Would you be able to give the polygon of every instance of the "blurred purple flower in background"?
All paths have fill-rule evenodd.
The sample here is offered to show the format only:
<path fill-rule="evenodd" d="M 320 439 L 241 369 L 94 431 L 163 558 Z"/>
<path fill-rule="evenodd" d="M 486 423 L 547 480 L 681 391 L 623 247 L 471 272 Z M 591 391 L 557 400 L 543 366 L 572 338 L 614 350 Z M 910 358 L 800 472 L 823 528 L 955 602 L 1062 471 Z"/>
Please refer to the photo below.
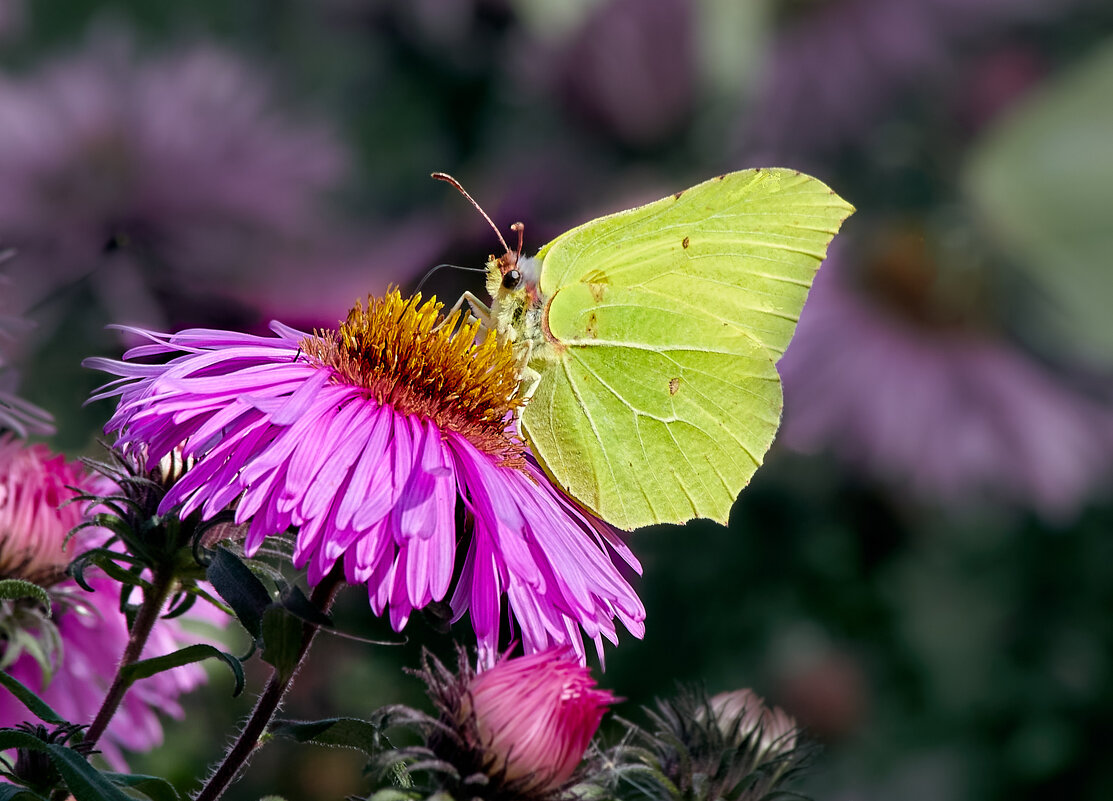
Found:
<path fill-rule="evenodd" d="M 115 674 L 117 662 L 129 639 L 127 624 L 120 610 L 121 584 L 92 569 L 84 577 L 95 592 L 89 594 L 63 573 L 68 562 L 81 551 L 104 544 L 108 531 L 86 527 L 63 549 L 64 538 L 86 518 L 81 503 L 66 503 L 78 496 L 75 488 L 92 490 L 94 481 L 77 462 L 66 462 L 62 455 L 52 456 L 43 445 L 26 446 L 8 436 L 0 438 L 0 578 L 20 578 L 46 587 L 53 601 L 51 618 L 41 617 L 21 601 L 0 601 L 0 631 L 4 633 L 0 659 L 8 673 L 30 687 L 67 720 L 83 725 L 92 721 Z M 114 768 L 126 769 L 120 748 L 143 752 L 160 744 L 163 738 L 158 710 L 180 719 L 184 712 L 177 698 L 205 681 L 205 672 L 199 665 L 188 665 L 157 674 L 133 685 L 98 745 Z M 143 654 L 145 658 L 169 653 L 198 639 L 186 633 L 180 619 L 158 621 Z M 12 726 L 27 719 L 28 711 L 7 692 L 0 694 L 0 726 Z"/>
<path fill-rule="evenodd" d="M 252 555 L 267 536 L 298 527 L 293 565 L 308 568 L 309 583 L 318 584 L 342 558 L 347 581 L 366 585 L 372 609 L 401 631 L 414 610 L 445 599 L 456 576 L 450 604 L 457 619 L 468 613 L 479 642 L 481 663 L 491 663 L 499 650 L 503 595 L 528 653 L 567 643 L 584 656 L 583 634 L 594 641 L 601 659 L 603 638 L 617 643 L 616 619 L 639 638 L 644 630 L 644 606 L 612 560 L 612 553 L 638 571 L 638 562 L 615 532 L 574 505 L 550 484 L 514 432 L 519 363 L 511 344 L 490 331 L 477 343 L 478 322 L 456 329 L 459 317 L 441 318 L 436 301 L 405 300 L 396 292 L 352 310 L 340 330 L 311 336 L 274 322 L 269 338 L 199 328 L 171 335 L 135 331 L 154 343 L 129 350 L 124 362 L 90 358 L 85 364 L 124 377 L 103 388 L 97 398 L 120 395 L 119 406 L 105 430 L 119 432 L 118 448 L 145 447 L 150 466 L 181 444 L 183 456 L 200 460 L 163 498 L 160 514 L 182 502 L 182 517 L 199 508 L 206 520 L 234 503 L 236 524 L 250 524 L 244 549 Z M 165 364 L 135 364 L 135 357 L 182 353 Z M 458 501 L 468 521 L 468 535 L 458 538 Z M 467 547 L 461 565 L 457 546 Z"/>
<path fill-rule="evenodd" d="M 543 71 L 569 106 L 597 135 L 603 133 L 628 146 L 647 147 L 667 143 L 688 124 L 694 104 L 697 79 L 694 8 L 687 0 L 609 0 L 592 11 L 557 49 L 554 63 Z"/>
<path fill-rule="evenodd" d="M 828 154 L 848 144 L 861 144 L 861 138 L 882 120 L 887 105 L 903 91 L 913 87 L 923 92 L 926 82 L 939 82 L 962 75 L 956 62 L 960 46 L 976 36 L 1017 22 L 1039 20 L 1077 4 L 1077 0 L 833 0 L 793 20 L 774 42 L 756 105 L 746 112 L 745 152 L 756 163 L 779 163 L 787 158 L 798 159 L 808 154 Z"/>
<path fill-rule="evenodd" d="M 834 246 L 814 285 L 794 339 L 779 365 L 785 382 L 785 442 L 801 451 L 828 448 L 874 477 L 909 490 L 923 499 L 957 506 L 1004 503 L 1030 508 L 1056 519 L 1069 518 L 1109 476 L 1113 452 L 1113 412 L 989 329 L 940 308 L 929 296 L 939 282 L 917 242 L 896 243 L 879 257 L 855 262 L 844 244 Z M 967 305 L 985 307 L 985 300 L 971 299 L 968 278 L 961 285 Z"/>
<path fill-rule="evenodd" d="M 0 302 L 0 435 L 7 429 L 24 438 L 30 434 L 49 434 L 53 432 L 52 419 L 49 413 L 17 396 L 18 375 L 6 359 L 7 352 L 20 335 L 29 325 L 26 321 L 4 314 L 3 302 Z M 4 274 L 0 274 L 0 298 L 8 292 L 8 280 Z M 11 256 L 11 251 L 0 251 L 0 266 Z"/>
<path fill-rule="evenodd" d="M 181 294 L 229 293 L 263 275 L 273 280 L 275 256 L 320 233 L 322 195 L 339 187 L 348 157 L 328 125 L 295 120 L 280 108 L 269 80 L 232 54 L 207 44 L 140 59 L 127 35 L 101 32 L 84 49 L 40 66 L 26 76 L 0 75 L 0 231 L 21 256 L 12 289 L 16 311 L 47 302 L 73 282 L 87 276 L 99 301 L 119 320 L 157 322 L 162 302 Z"/>
<path fill-rule="evenodd" d="M 0 45 L 22 34 L 25 24 L 26 10 L 23 0 L 0 0 Z"/>

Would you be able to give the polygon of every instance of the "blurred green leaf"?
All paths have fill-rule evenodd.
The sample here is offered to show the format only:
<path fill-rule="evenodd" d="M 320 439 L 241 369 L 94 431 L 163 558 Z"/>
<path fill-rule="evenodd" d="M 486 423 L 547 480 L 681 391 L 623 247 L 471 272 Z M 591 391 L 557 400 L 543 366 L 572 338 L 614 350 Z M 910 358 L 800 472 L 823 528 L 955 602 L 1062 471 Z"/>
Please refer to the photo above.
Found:
<path fill-rule="evenodd" d="M 1110 215 L 1113 204 L 1113 161 L 1110 157 L 1113 128 L 1113 43 L 1107 43 L 1088 56 L 1081 65 L 1037 92 L 1015 112 L 1008 115 L 976 146 L 966 166 L 965 185 L 980 214 L 1006 253 L 1024 270 L 1040 296 L 1031 311 L 1055 348 L 1099 366 L 1113 366 L 1113 316 L 1108 311 L 1113 292 L 1113 226 Z"/>

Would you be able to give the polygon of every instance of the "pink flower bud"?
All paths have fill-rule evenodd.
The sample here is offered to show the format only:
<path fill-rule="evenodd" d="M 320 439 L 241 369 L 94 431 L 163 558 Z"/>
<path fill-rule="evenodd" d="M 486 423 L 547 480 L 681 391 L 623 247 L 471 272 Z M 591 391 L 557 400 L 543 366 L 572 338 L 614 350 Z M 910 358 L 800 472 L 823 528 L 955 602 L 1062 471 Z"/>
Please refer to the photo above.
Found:
<path fill-rule="evenodd" d="M 507 781 L 523 781 L 534 791 L 552 790 L 567 782 L 580 762 L 608 706 L 616 700 L 611 692 L 597 687 L 588 670 L 563 649 L 552 649 L 532 655 L 503 661 L 473 679 L 468 689 L 481 745 L 495 759 L 491 773 L 504 771 Z"/>

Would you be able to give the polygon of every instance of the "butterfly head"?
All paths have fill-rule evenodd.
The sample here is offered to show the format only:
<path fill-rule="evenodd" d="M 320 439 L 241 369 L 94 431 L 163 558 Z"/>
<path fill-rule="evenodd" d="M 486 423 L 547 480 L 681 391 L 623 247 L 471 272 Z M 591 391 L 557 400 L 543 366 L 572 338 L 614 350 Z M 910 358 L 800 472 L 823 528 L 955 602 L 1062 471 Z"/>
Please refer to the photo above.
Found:
<path fill-rule="evenodd" d="M 538 343 L 543 339 L 541 321 L 543 304 L 538 283 L 540 272 L 540 261 L 522 255 L 524 236 L 524 224 L 519 221 L 510 227 L 519 234 L 516 251 L 510 248 L 489 216 L 455 179 L 445 173 L 433 173 L 433 177 L 454 186 L 479 212 L 493 229 L 504 249 L 503 255 L 488 257 L 486 288 L 492 299 L 490 310 L 497 329 L 514 341 L 532 340 Z"/>
<path fill-rule="evenodd" d="M 499 330 L 510 333 L 512 339 L 533 338 L 539 332 L 532 330 L 538 327 L 543 302 L 538 284 L 540 263 L 537 259 L 521 256 L 520 244 L 517 251 L 508 250 L 501 256 L 490 256 L 487 265 L 487 288 L 492 300 L 491 309 Z M 514 226 L 520 231 L 520 223 Z"/>

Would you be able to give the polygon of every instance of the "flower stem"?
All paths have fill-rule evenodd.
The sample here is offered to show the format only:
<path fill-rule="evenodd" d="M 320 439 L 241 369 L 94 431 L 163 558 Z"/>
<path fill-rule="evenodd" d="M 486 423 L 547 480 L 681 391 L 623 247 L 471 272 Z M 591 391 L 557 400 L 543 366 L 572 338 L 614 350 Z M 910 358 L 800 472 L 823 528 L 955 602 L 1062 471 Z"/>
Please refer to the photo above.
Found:
<path fill-rule="evenodd" d="M 267 684 L 258 699 L 249 719 L 219 766 L 196 796 L 193 801 L 217 801 L 243 768 L 258 745 L 261 738 L 303 663 L 318 629 L 316 625 L 305 623 L 302 630 L 302 640 L 297 659 L 297 667 L 284 678 L 273 668 Z M 335 569 L 313 589 L 310 599 L 316 607 L 326 612 L 330 609 L 337 592 L 343 583 L 343 573 Z"/>
<path fill-rule="evenodd" d="M 172 566 L 162 566 L 155 570 L 150 585 L 136 614 L 129 634 L 129 638 L 112 683 L 97 714 L 85 734 L 84 741 L 91 749 L 104 732 L 123 699 L 131 682 L 124 680 L 124 669 L 139 660 L 149 637 L 175 584 L 175 572 Z"/>

